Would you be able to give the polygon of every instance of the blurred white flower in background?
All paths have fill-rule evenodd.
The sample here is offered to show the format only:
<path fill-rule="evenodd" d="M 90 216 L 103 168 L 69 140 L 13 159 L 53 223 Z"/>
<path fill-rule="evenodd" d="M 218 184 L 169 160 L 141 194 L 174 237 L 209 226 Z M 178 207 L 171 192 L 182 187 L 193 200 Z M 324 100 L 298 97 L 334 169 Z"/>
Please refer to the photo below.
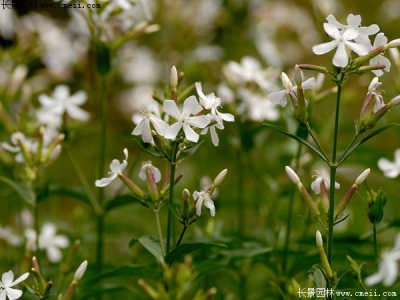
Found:
<path fill-rule="evenodd" d="M 66 85 L 59 85 L 55 87 L 55 88 L 51 96 L 44 94 L 40 94 L 38 98 L 41 105 L 51 113 L 62 115 L 66 112 L 69 117 L 82 121 L 87 121 L 90 117 L 89 113 L 85 111 L 79 107 L 85 103 L 87 99 L 87 94 L 83 91 L 79 91 L 72 95 L 70 93 L 70 88 Z"/>
<path fill-rule="evenodd" d="M 394 284 L 398 277 L 398 262 L 400 259 L 400 234 L 396 234 L 395 243 L 393 249 L 389 250 L 384 250 L 381 255 L 381 259 L 379 263 L 378 271 L 374 274 L 366 278 L 365 279 L 365 284 L 369 286 L 375 285 L 382 282 L 384 286 L 390 286 Z"/>
<path fill-rule="evenodd" d="M 392 162 L 385 158 L 380 158 L 378 161 L 378 167 L 384 172 L 384 176 L 388 177 L 389 178 L 395 178 L 399 176 L 400 172 L 400 149 L 396 149 L 394 153 L 394 162 Z"/>
<path fill-rule="evenodd" d="M 64 235 L 56 235 L 57 229 L 54 224 L 50 223 L 44 223 L 41 229 L 41 232 L 38 239 L 39 249 L 41 250 L 45 250 L 49 261 L 55 263 L 60 262 L 62 258 L 62 254 L 59 248 L 65 248 L 69 246 L 69 242 L 68 238 Z"/>
<path fill-rule="evenodd" d="M 23 240 L 21 237 L 13 233 L 13 229 L 7 226 L 3 227 L 0 224 L 0 240 L 4 240 L 5 241 L 10 245 L 15 246 L 19 246 L 22 244 Z"/>
<path fill-rule="evenodd" d="M 32 153 L 37 153 L 38 141 L 32 138 L 28 138 L 21 132 L 16 132 L 11 135 L 11 145 L 7 142 L 3 142 L 1 143 L 1 147 L 6 150 L 13 153 L 16 153 L 15 159 L 17 163 L 22 163 L 26 160 L 25 159 L 23 155 L 21 147 L 19 145 L 18 141 L 20 141 L 24 146 L 26 150 L 27 148 L 27 152 Z"/>

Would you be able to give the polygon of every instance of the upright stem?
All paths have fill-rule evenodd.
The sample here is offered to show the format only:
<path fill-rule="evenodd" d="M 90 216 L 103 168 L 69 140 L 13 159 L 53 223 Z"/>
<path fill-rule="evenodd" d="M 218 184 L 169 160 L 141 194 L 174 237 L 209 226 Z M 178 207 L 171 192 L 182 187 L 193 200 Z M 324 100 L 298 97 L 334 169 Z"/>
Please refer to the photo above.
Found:
<path fill-rule="evenodd" d="M 373 224 L 373 229 L 374 249 L 375 263 L 377 270 L 379 266 L 378 259 L 378 250 L 377 235 L 377 231 L 376 224 Z M 382 284 L 380 283 L 378 287 L 379 294 L 382 295 Z M 382 297 L 381 298 L 382 300 Z"/>
<path fill-rule="evenodd" d="M 186 231 L 186 229 L 189 227 L 186 225 L 185 224 L 180 235 L 178 241 L 176 245 L 176 247 L 180 245 L 182 239 Z"/>
<path fill-rule="evenodd" d="M 290 197 L 289 204 L 288 213 L 286 222 L 287 226 L 287 230 L 286 234 L 284 247 L 283 254 L 282 269 L 282 273 L 285 274 L 286 272 L 287 265 L 287 261 L 289 246 L 291 230 L 291 222 L 293 214 L 293 205 L 295 194 L 296 187 L 293 185 L 291 185 Z M 298 146 L 297 152 L 295 158 L 295 166 L 294 171 L 297 172 L 298 167 L 298 163 L 300 156 L 302 147 L 299 143 Z"/>
<path fill-rule="evenodd" d="M 159 215 L 159 211 L 158 208 L 156 209 L 154 209 L 154 211 L 156 219 L 158 233 L 159 235 L 160 245 L 163 257 L 165 257 L 166 253 L 165 251 L 163 238 L 161 226 L 160 221 Z"/>
<path fill-rule="evenodd" d="M 102 178 L 104 176 L 105 168 L 105 164 L 104 164 L 106 153 L 106 111 L 107 89 L 107 78 L 104 74 L 101 78 L 101 92 L 100 96 L 101 114 L 101 122 L 100 139 L 99 143 L 100 147 L 99 168 L 98 178 Z M 104 215 L 102 211 L 97 213 L 97 236 L 96 255 L 96 259 L 97 271 L 101 272 L 102 268 L 103 256 L 104 222 Z M 98 189 L 98 202 L 101 207 L 104 201 L 104 189 Z"/>
<path fill-rule="evenodd" d="M 339 74 L 340 78 L 338 82 L 337 81 L 338 89 L 336 102 L 335 121 L 333 143 L 332 155 L 332 159 L 330 165 L 330 201 L 328 217 L 328 228 L 327 251 L 327 256 L 328 262 L 332 268 L 333 239 L 334 210 L 335 198 L 335 185 L 337 165 L 336 159 L 337 151 L 338 126 L 339 122 L 339 114 L 341 94 L 342 84 L 344 75 L 341 73 Z"/>
<path fill-rule="evenodd" d="M 238 151 L 237 160 L 237 181 L 238 179 L 237 186 L 238 191 L 237 196 L 237 206 L 238 232 L 238 236 L 242 238 L 244 225 L 244 220 L 245 214 L 244 216 L 243 197 L 243 171 L 242 156 L 242 152 Z"/>
<path fill-rule="evenodd" d="M 169 207 L 168 214 L 167 233 L 166 242 L 166 253 L 169 253 L 170 249 L 171 241 L 171 231 L 173 219 L 172 207 L 174 194 L 175 175 L 176 167 L 176 159 L 178 148 L 179 142 L 175 141 L 172 158 L 171 165 L 170 182 L 169 199 L 168 203 Z"/>

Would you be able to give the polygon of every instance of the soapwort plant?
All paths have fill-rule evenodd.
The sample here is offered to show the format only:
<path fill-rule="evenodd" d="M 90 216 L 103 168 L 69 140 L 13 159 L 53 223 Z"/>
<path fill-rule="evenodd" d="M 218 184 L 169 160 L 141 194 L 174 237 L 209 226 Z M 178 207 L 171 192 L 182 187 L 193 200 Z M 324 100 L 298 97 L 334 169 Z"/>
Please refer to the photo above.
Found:
<path fill-rule="evenodd" d="M 382 70 L 390 71 L 390 61 L 384 55 L 386 50 L 400 46 L 400 39 L 388 42 L 383 33 L 378 34 L 372 46 L 369 36 L 378 33 L 380 27 L 374 24 L 366 27 L 361 26 L 361 16 L 350 14 L 347 18 L 348 25 L 340 24 L 333 15 L 329 15 L 323 25 L 326 33 L 332 40 L 312 48 L 314 54 L 322 55 L 334 50 L 331 69 L 323 66 L 307 64 L 300 64 L 295 66 L 294 75 L 295 87 L 286 74 L 282 73 L 281 77 L 284 90 L 268 94 L 271 101 L 282 106 L 291 103 L 294 116 L 303 134 L 292 134 L 279 127 L 269 124 L 265 124 L 297 141 L 306 147 L 323 161 L 329 169 L 329 173 L 317 173 L 317 179 L 310 185 L 316 194 L 321 194 L 322 200 L 320 206 L 312 197 L 302 183 L 299 177 L 293 169 L 287 166 L 286 172 L 292 182 L 296 185 L 310 210 L 313 222 L 318 223 L 326 233 L 326 250 L 324 250 L 321 233 L 317 231 L 317 244 L 321 259 L 323 276 L 328 290 L 335 288 L 341 278 L 334 270 L 332 263 L 334 252 L 334 226 L 346 219 L 349 215 L 344 215 L 344 211 L 356 190 L 366 179 L 370 172 L 370 168 L 362 172 L 340 202 L 336 199 L 335 190 L 341 186 L 336 181 L 338 168 L 351 156 L 356 149 L 373 137 L 398 124 L 389 124 L 374 130 L 365 136 L 364 134 L 373 129 L 381 118 L 393 107 L 400 104 L 400 95 L 385 104 L 380 88 L 381 84 L 377 76 L 371 81 L 359 114 L 355 121 L 355 131 L 352 139 L 344 150 L 338 149 L 338 143 L 341 100 L 343 91 L 350 76 L 361 75 L 371 71 L 379 76 L 383 75 Z M 304 80 L 303 69 L 321 73 L 330 78 L 336 86 L 336 96 L 333 138 L 330 153 L 320 142 L 312 127 L 308 102 L 305 90 L 315 88 L 315 78 Z M 371 222 L 374 226 L 374 244 L 376 250 L 376 224 L 382 220 L 382 209 L 386 200 L 382 192 L 376 193 L 368 189 L 369 201 L 368 214 Z M 379 266 L 379 273 L 367 279 L 367 284 L 371 285 L 383 280 L 386 285 L 393 282 L 393 265 L 386 271 L 391 273 L 388 277 L 382 276 L 383 270 L 388 263 L 384 260 Z M 395 172 L 390 170 L 387 162 L 382 160 L 378 164 L 390 175 Z M 332 299 L 334 295 L 328 294 L 325 298 Z M 321 214 L 319 206 L 322 207 L 324 215 Z M 384 257 L 393 257 L 389 254 Z M 365 285 L 361 286 L 366 290 Z"/>

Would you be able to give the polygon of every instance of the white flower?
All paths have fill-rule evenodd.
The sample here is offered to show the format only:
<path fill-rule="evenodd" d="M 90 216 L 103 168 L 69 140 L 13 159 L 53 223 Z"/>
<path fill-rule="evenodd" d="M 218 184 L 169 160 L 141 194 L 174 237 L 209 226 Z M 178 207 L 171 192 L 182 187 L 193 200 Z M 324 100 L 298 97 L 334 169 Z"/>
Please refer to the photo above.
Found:
<path fill-rule="evenodd" d="M 87 98 L 87 94 L 83 91 L 79 91 L 73 95 L 70 95 L 70 91 L 68 86 L 64 85 L 58 85 L 54 90 L 51 97 L 47 95 L 43 94 L 39 95 L 39 102 L 52 113 L 60 115 L 67 113 L 71 118 L 76 119 L 82 121 L 87 121 L 90 116 L 86 111 L 82 110 L 79 106 L 85 103 Z"/>
<path fill-rule="evenodd" d="M 11 228 L 7 226 L 5 227 L 1 227 L 0 225 L 0 240 L 4 240 L 9 244 L 13 246 L 20 246 L 22 243 L 22 238 L 17 235 L 16 235 L 13 233 Z"/>
<path fill-rule="evenodd" d="M 159 135 L 163 136 L 165 131 L 168 127 L 168 124 L 164 121 L 158 116 L 151 113 L 146 110 L 143 110 L 142 113 L 143 118 L 135 128 L 132 133 L 134 135 L 142 135 L 142 138 L 143 142 L 147 143 L 151 143 L 153 141 L 153 137 L 151 132 L 150 123 L 150 121 L 153 125 L 156 131 Z"/>
<path fill-rule="evenodd" d="M 199 138 L 199 134 L 194 131 L 190 126 L 201 128 L 205 128 L 210 122 L 209 118 L 203 115 L 199 116 L 189 116 L 197 113 L 200 111 L 198 103 L 195 96 L 191 96 L 185 100 L 183 107 L 182 112 L 180 112 L 175 101 L 171 100 L 165 100 L 163 104 L 164 111 L 169 115 L 176 119 L 178 121 L 171 125 L 166 129 L 164 133 L 164 137 L 168 139 L 175 139 L 182 127 L 185 134 L 187 140 L 191 141 L 196 143 Z"/>
<path fill-rule="evenodd" d="M 234 121 L 234 117 L 232 114 L 228 113 L 221 113 L 216 109 L 221 106 L 221 99 L 217 97 L 216 97 L 214 93 L 212 93 L 206 96 L 202 91 L 202 87 L 200 83 L 196 82 L 195 84 L 197 92 L 199 96 L 201 104 L 202 104 L 205 109 L 210 109 L 212 114 L 215 118 L 218 123 L 222 123 L 221 119 L 222 120 L 229 122 L 233 122 Z"/>
<path fill-rule="evenodd" d="M 382 83 L 380 82 L 378 77 L 374 77 L 371 82 L 368 88 L 368 94 L 370 94 L 374 95 L 375 103 L 373 111 L 375 113 L 385 105 L 383 98 L 379 89 L 379 88 Z"/>
<path fill-rule="evenodd" d="M 246 88 L 240 88 L 238 91 L 238 95 L 242 101 L 237 108 L 237 115 L 240 115 L 243 119 L 247 119 L 259 122 L 266 120 L 275 121 L 279 118 L 280 114 L 277 106 L 272 103 L 270 99 L 263 94 L 259 94 L 252 91 Z"/>
<path fill-rule="evenodd" d="M 3 274 L 0 283 L 0 299 L 5 300 L 7 296 L 10 300 L 14 300 L 19 298 L 22 296 L 23 292 L 20 290 L 14 289 L 10 287 L 12 287 L 23 281 L 29 276 L 28 272 L 22 275 L 17 279 L 13 282 L 14 276 L 14 274 L 11 270 Z"/>
<path fill-rule="evenodd" d="M 208 127 L 207 127 L 200 133 L 203 135 L 207 134 L 208 130 L 210 131 L 211 139 L 214 146 L 218 146 L 219 142 L 219 138 L 217 134 L 216 129 L 217 128 L 221 130 L 224 129 L 224 125 L 221 123 L 216 122 Z M 215 116 L 209 115 L 207 116 L 211 119 L 209 120 L 215 120 Z"/>
<path fill-rule="evenodd" d="M 386 286 L 390 286 L 394 284 L 394 283 L 398 277 L 398 266 L 397 261 L 400 260 L 400 233 L 396 236 L 394 248 L 388 251 L 384 251 L 381 255 L 381 259 L 377 273 L 374 274 L 366 278 L 365 281 L 366 285 L 371 286 L 381 282 Z"/>
<path fill-rule="evenodd" d="M 346 48 L 348 48 L 355 52 L 360 56 L 368 54 L 368 44 L 360 44 L 353 42 L 359 35 L 359 31 L 353 28 L 346 28 L 340 31 L 337 26 L 331 23 L 324 23 L 324 28 L 326 33 L 334 39 L 332 41 L 314 46 L 312 49 L 315 54 L 320 55 L 327 53 L 336 48 L 337 49 L 333 58 L 333 64 L 338 67 L 346 67 L 348 63 L 348 56 Z"/>
<path fill-rule="evenodd" d="M 153 166 L 151 161 L 146 161 L 142 163 L 142 165 L 141 169 L 139 173 L 139 178 L 145 181 L 147 180 L 146 173 L 146 171 L 149 167 L 156 183 L 160 181 L 161 179 L 161 173 L 158 168 L 157 168 Z"/>
<path fill-rule="evenodd" d="M 64 235 L 56 235 L 56 228 L 53 224 L 49 223 L 45 223 L 42 227 L 41 232 L 38 239 L 39 249 L 46 250 L 47 256 L 50 262 L 56 263 L 61 261 L 62 257 L 62 254 L 59 248 L 65 248 L 69 246 L 69 242 L 68 238 Z"/>
<path fill-rule="evenodd" d="M 389 59 L 383 56 L 383 52 L 370 60 L 370 65 L 377 64 L 385 65 L 384 71 L 388 72 L 390 71 L 391 63 Z M 379 33 L 375 38 L 374 43 L 371 47 L 370 45 L 370 50 L 377 48 L 386 44 L 387 44 L 388 40 L 384 33 Z M 372 71 L 376 76 L 380 76 L 383 75 L 383 71 L 381 70 L 374 70 Z"/>
<path fill-rule="evenodd" d="M 16 162 L 21 163 L 25 161 L 24 155 L 23 157 L 22 151 L 18 143 L 18 140 L 23 144 L 26 149 L 28 153 L 36 153 L 37 149 L 38 143 L 35 139 L 27 138 L 23 133 L 19 132 L 16 132 L 11 135 L 11 140 L 12 144 L 10 144 L 6 142 L 2 142 L 1 144 L 2 148 L 8 151 L 15 153 L 17 153 L 15 157 Z"/>
<path fill-rule="evenodd" d="M 108 173 L 112 175 L 106 178 L 102 178 L 101 180 L 96 180 L 94 184 L 98 187 L 102 187 L 106 186 L 114 180 L 118 175 L 124 171 L 127 165 L 128 154 L 128 150 L 125 148 L 123 151 L 125 155 L 125 159 L 121 164 L 119 160 L 113 159 L 110 165 L 110 170 L 112 170 Z"/>
<path fill-rule="evenodd" d="M 278 92 L 269 93 L 268 97 L 272 103 L 276 104 L 280 104 L 284 108 L 287 104 L 287 100 L 286 95 L 290 94 L 295 102 L 296 106 L 297 104 L 297 96 L 296 94 L 297 90 L 297 86 L 293 86 L 287 75 L 283 72 L 282 71 L 281 77 L 283 85 L 286 89 Z M 314 77 L 313 77 L 304 81 L 301 85 L 301 86 L 303 90 L 308 89 L 312 89 L 316 86 L 316 82 Z"/>
<path fill-rule="evenodd" d="M 320 170 L 320 172 L 318 171 L 314 171 L 318 174 L 311 176 L 317 178 L 312 182 L 311 187 L 312 190 L 317 194 L 321 193 L 320 192 L 320 187 L 321 181 L 324 181 L 326 188 L 329 189 L 330 187 L 330 176 L 326 170 Z M 335 183 L 335 188 L 338 189 L 340 188 L 340 184 L 336 182 Z"/>
<path fill-rule="evenodd" d="M 392 162 L 385 158 L 380 158 L 378 161 L 378 167 L 384 172 L 384 176 L 388 177 L 389 178 L 396 178 L 400 173 L 400 149 L 396 149 L 394 155 L 394 162 Z"/>
<path fill-rule="evenodd" d="M 199 217 L 201 214 L 201 210 L 203 202 L 204 202 L 204 206 L 210 209 L 210 212 L 211 216 L 215 216 L 215 207 L 213 202 L 210 197 L 209 193 L 205 190 L 204 190 L 200 192 L 195 191 L 193 194 L 193 197 L 196 202 L 195 207 L 196 205 L 196 213 Z"/>
<path fill-rule="evenodd" d="M 329 22 L 328 23 L 332 24 L 338 28 L 344 30 L 342 29 L 350 28 L 355 29 L 358 33 L 358 35 L 355 41 L 360 44 L 369 44 L 370 42 L 368 35 L 377 34 L 375 33 L 379 32 L 379 26 L 375 24 L 373 24 L 367 27 L 361 27 L 361 17 L 362 16 L 358 15 L 349 14 L 347 18 L 347 21 L 348 25 L 344 25 L 338 22 L 334 16 L 330 15 L 325 19 Z"/>

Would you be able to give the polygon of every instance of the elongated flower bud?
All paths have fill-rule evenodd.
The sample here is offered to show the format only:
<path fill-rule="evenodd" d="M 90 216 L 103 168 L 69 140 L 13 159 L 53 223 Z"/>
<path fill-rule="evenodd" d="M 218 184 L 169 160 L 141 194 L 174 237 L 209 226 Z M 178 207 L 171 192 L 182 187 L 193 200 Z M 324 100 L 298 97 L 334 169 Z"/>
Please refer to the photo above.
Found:
<path fill-rule="evenodd" d="M 323 246 L 323 242 L 321 234 L 317 229 L 316 236 L 316 242 L 320 256 L 321 261 L 323 268 L 325 271 L 328 278 L 332 278 L 333 276 L 333 274 L 330 266 L 325 252 Z"/>
<path fill-rule="evenodd" d="M 395 48 L 400 47 L 400 39 L 397 39 L 393 40 L 388 43 L 390 49 L 391 48 Z"/>
<path fill-rule="evenodd" d="M 74 276 L 74 281 L 78 282 L 83 276 L 86 271 L 88 263 L 86 259 L 78 268 L 75 273 Z"/>
<path fill-rule="evenodd" d="M 176 88 L 178 84 L 178 77 L 177 70 L 175 66 L 174 65 L 171 69 L 170 80 L 170 84 L 172 89 L 176 89 Z"/>
<path fill-rule="evenodd" d="M 225 169 L 219 173 L 216 178 L 215 178 L 213 183 L 215 187 L 221 184 L 221 183 L 224 179 L 227 173 L 227 169 Z"/>
<path fill-rule="evenodd" d="M 285 169 L 287 174 L 289 178 L 294 184 L 298 186 L 298 185 L 302 183 L 301 182 L 297 174 L 288 166 L 286 166 Z"/>
<path fill-rule="evenodd" d="M 131 190 L 134 195 L 140 199 L 144 199 L 146 198 L 146 194 L 134 183 L 127 177 L 122 173 L 119 173 L 118 176 L 125 185 Z"/>

